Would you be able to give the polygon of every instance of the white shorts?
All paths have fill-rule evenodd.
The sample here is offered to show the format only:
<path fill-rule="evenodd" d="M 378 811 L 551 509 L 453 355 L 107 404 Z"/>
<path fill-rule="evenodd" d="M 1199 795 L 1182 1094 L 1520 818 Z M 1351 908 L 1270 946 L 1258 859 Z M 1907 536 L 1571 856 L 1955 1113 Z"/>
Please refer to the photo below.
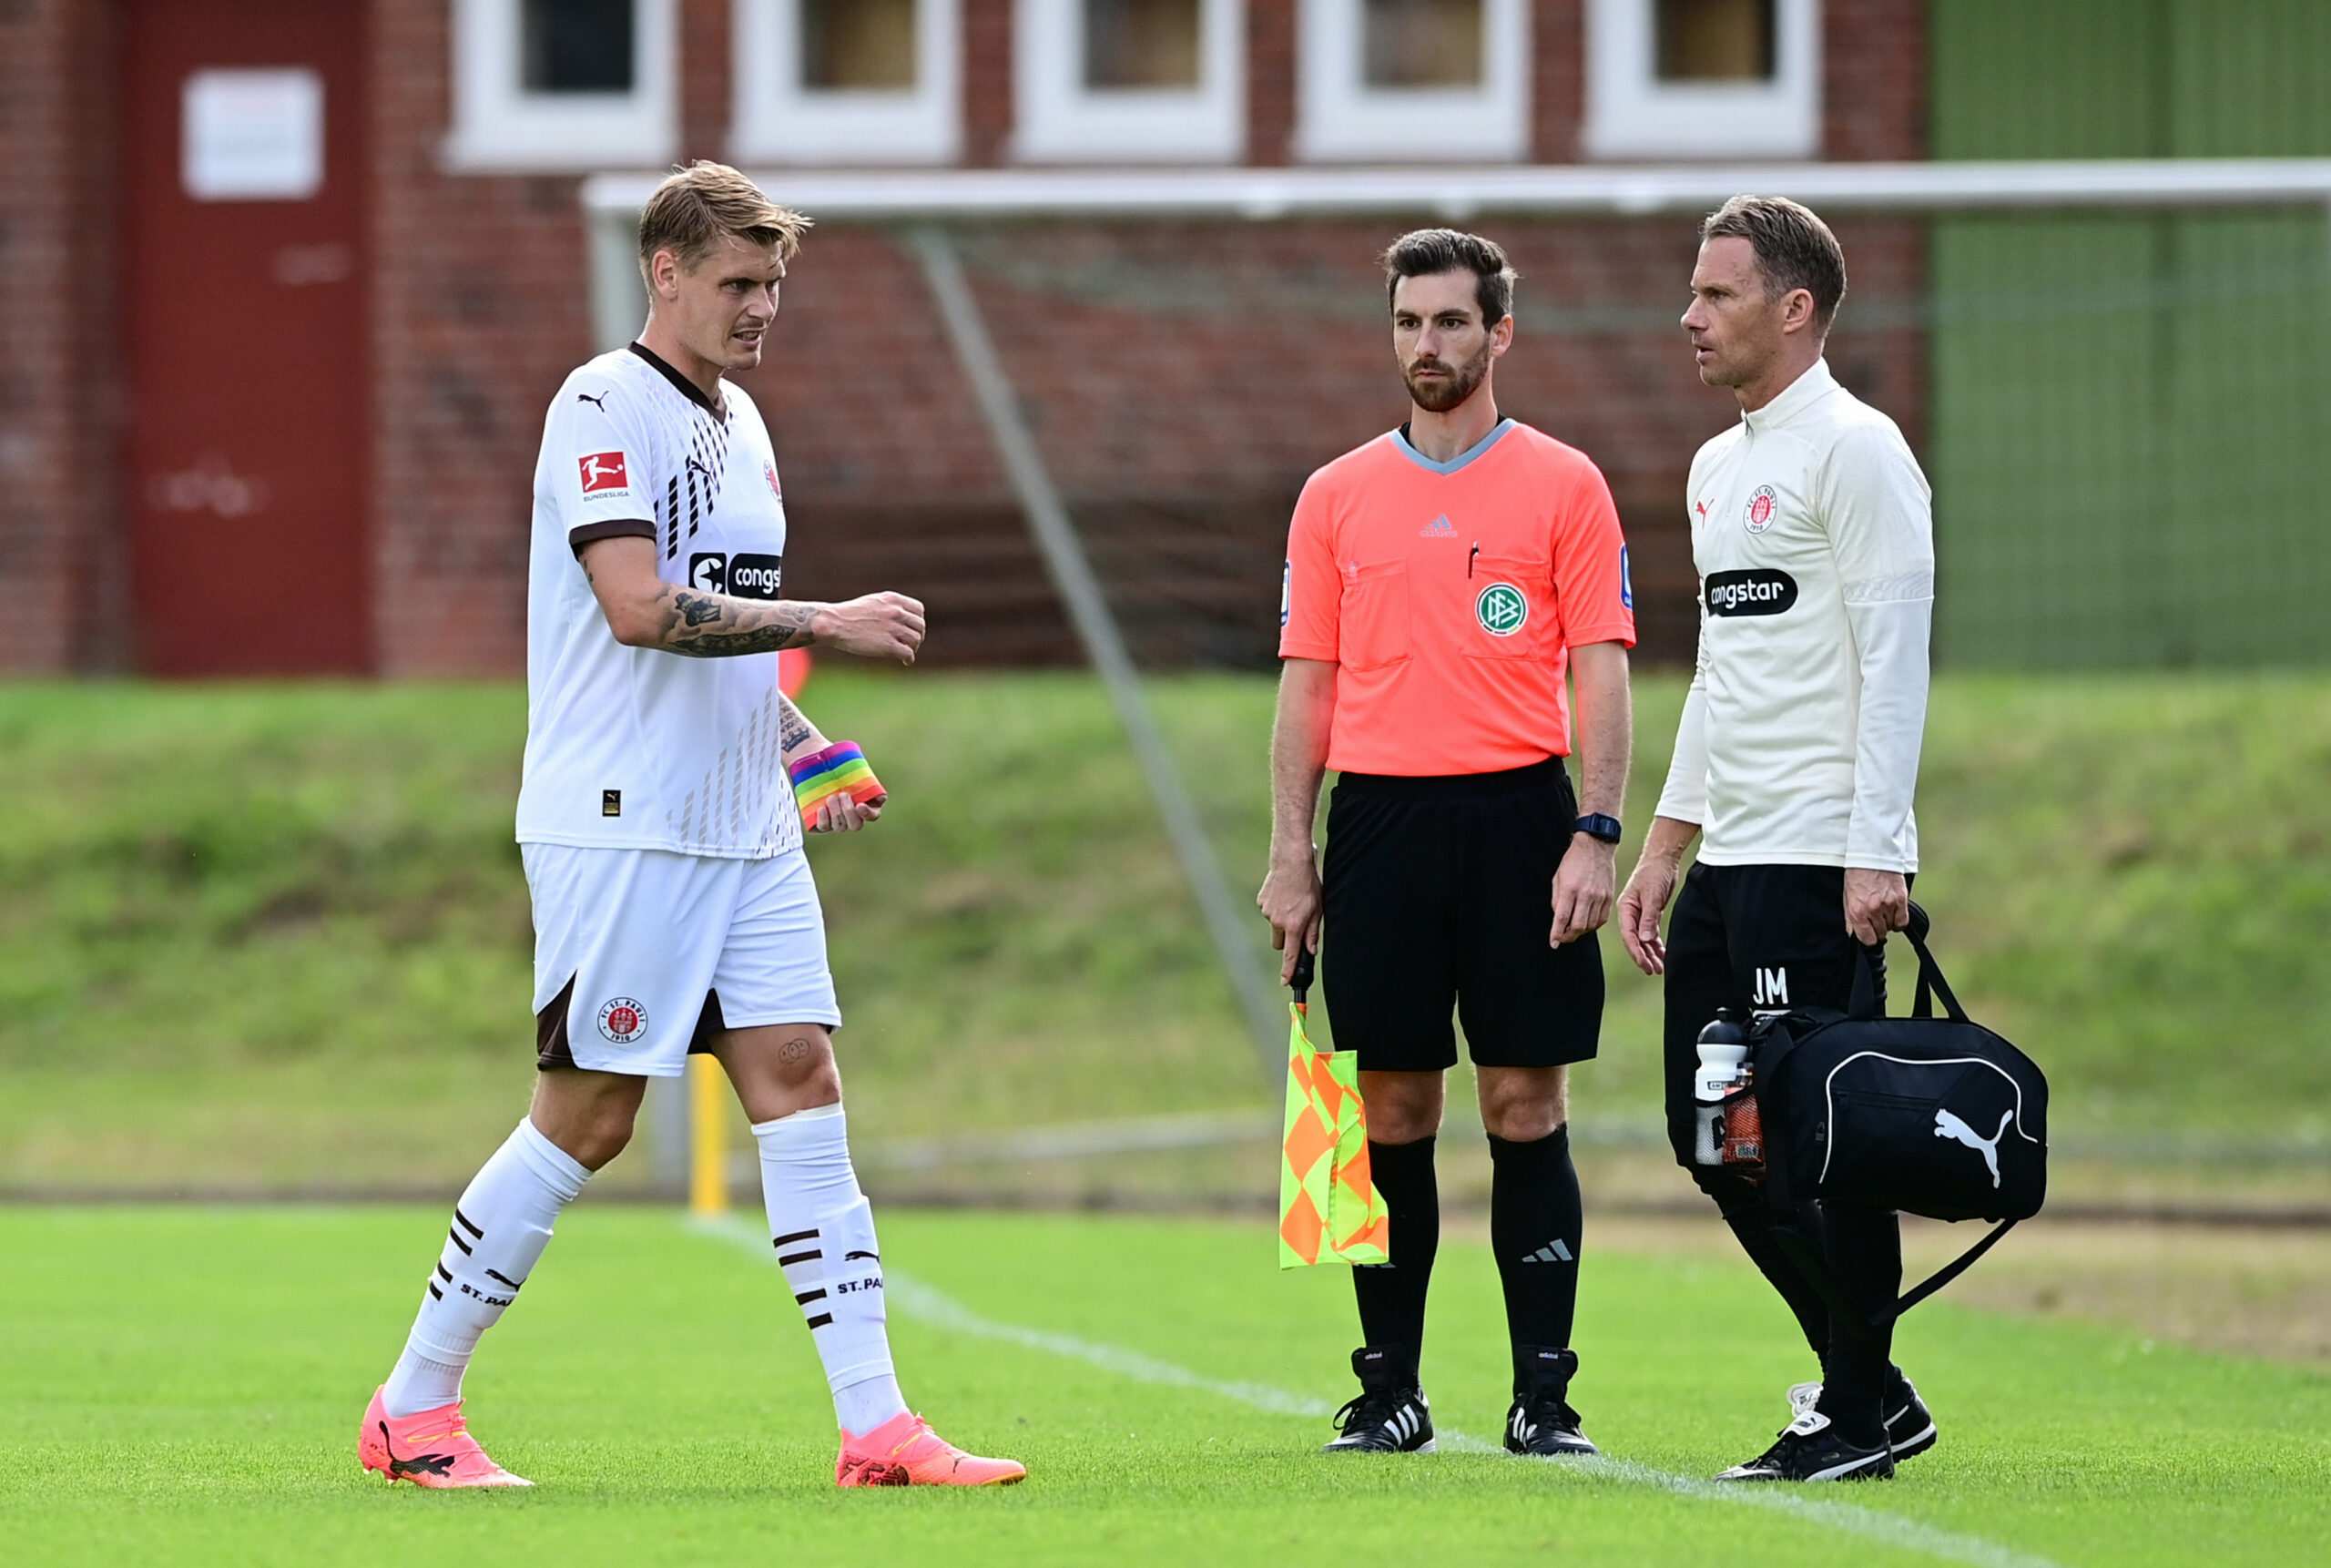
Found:
<path fill-rule="evenodd" d="M 808 860 L 799 846 L 766 860 L 716 858 L 663 851 L 522 844 L 536 931 L 534 1005 L 541 1067 L 569 1066 L 642 1076 L 679 1076 L 688 1053 L 717 1030 L 789 1023 L 840 1024 L 819 900 Z"/>

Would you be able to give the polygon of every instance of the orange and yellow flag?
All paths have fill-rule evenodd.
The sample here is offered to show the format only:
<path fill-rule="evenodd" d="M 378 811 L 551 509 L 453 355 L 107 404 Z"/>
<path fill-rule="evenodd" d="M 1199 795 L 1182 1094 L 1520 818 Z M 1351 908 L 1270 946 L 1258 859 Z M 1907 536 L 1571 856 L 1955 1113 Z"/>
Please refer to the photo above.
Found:
<path fill-rule="evenodd" d="M 1308 1040 L 1305 996 L 1310 965 L 1307 952 L 1298 965 L 1297 1000 L 1290 1004 L 1290 1040 L 1281 1178 L 1280 1264 L 1284 1269 L 1335 1259 L 1359 1265 L 1387 1261 L 1389 1222 L 1386 1207 L 1371 1183 L 1364 1108 L 1354 1053 L 1321 1052 Z"/>

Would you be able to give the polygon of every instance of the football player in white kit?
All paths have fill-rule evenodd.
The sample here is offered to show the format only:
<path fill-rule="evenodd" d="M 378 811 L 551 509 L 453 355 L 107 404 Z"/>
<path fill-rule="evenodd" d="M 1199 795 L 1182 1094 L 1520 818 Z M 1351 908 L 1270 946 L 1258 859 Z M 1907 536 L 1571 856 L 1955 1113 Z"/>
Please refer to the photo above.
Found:
<path fill-rule="evenodd" d="M 830 1031 L 840 1023 L 802 830 L 854 831 L 880 816 L 882 795 L 854 746 L 830 743 L 778 689 L 778 650 L 812 646 L 911 664 L 925 631 L 921 605 L 895 593 L 825 605 L 778 597 L 787 525 L 770 440 L 752 401 L 722 375 L 759 364 L 782 279 L 807 224 L 726 166 L 699 162 L 663 181 L 642 213 L 639 252 L 651 305 L 640 341 L 575 370 L 551 405 L 535 475 L 528 616 L 529 727 L 517 825 L 534 912 L 538 1077 L 530 1113 L 463 1193 L 403 1354 L 365 1412 L 359 1453 L 365 1468 L 431 1487 L 531 1485 L 496 1464 L 465 1431 L 460 1383 L 480 1337 L 515 1299 L 545 1248 L 557 1214 L 628 1141 L 647 1077 L 680 1075 L 691 1050 L 719 1059 L 754 1125 L 774 1248 L 827 1370 L 840 1431 L 840 1485 L 1009 1483 L 1025 1476 L 1020 1463 L 966 1454 L 939 1438 L 901 1397 L 887 1341 L 879 1246 L 850 1157 Z"/>

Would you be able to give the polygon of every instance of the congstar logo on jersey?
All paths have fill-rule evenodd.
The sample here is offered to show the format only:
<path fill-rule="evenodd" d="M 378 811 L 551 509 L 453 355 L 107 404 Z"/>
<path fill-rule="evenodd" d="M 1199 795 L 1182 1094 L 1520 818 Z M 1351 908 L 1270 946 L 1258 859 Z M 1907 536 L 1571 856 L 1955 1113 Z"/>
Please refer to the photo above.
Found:
<path fill-rule="evenodd" d="M 1798 597 L 1798 585 L 1789 574 L 1776 569 L 1758 568 L 1710 574 L 1705 581 L 1705 601 L 1708 615 L 1719 616 L 1758 616 L 1781 615 L 1792 607 Z"/>
<path fill-rule="evenodd" d="M 1529 602 L 1522 590 L 1511 583 L 1496 582 L 1486 585 L 1476 597 L 1475 613 L 1479 624 L 1492 636 L 1505 637 L 1518 634 L 1526 625 L 1530 611 Z"/>
<path fill-rule="evenodd" d="M 704 591 L 727 594 L 738 597 L 771 600 L 780 597 L 782 555 L 746 553 L 731 556 L 724 553 L 707 552 L 690 555 L 689 585 Z"/>

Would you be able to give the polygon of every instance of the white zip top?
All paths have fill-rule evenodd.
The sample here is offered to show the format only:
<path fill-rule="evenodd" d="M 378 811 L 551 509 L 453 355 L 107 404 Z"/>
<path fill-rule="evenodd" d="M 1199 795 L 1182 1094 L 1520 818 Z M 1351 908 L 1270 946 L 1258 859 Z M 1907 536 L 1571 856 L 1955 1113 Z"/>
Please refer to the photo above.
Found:
<path fill-rule="evenodd" d="M 1692 463 L 1689 498 L 1695 560 L 1701 580 L 1699 657 L 1658 814 L 1703 827 L 1701 860 L 1712 864 L 1819 864 L 1910 872 L 1919 867 L 1913 800 L 1927 704 L 1934 572 L 1930 488 L 1896 424 L 1839 386 L 1822 360 L 1767 404 L 1704 446 Z"/>

